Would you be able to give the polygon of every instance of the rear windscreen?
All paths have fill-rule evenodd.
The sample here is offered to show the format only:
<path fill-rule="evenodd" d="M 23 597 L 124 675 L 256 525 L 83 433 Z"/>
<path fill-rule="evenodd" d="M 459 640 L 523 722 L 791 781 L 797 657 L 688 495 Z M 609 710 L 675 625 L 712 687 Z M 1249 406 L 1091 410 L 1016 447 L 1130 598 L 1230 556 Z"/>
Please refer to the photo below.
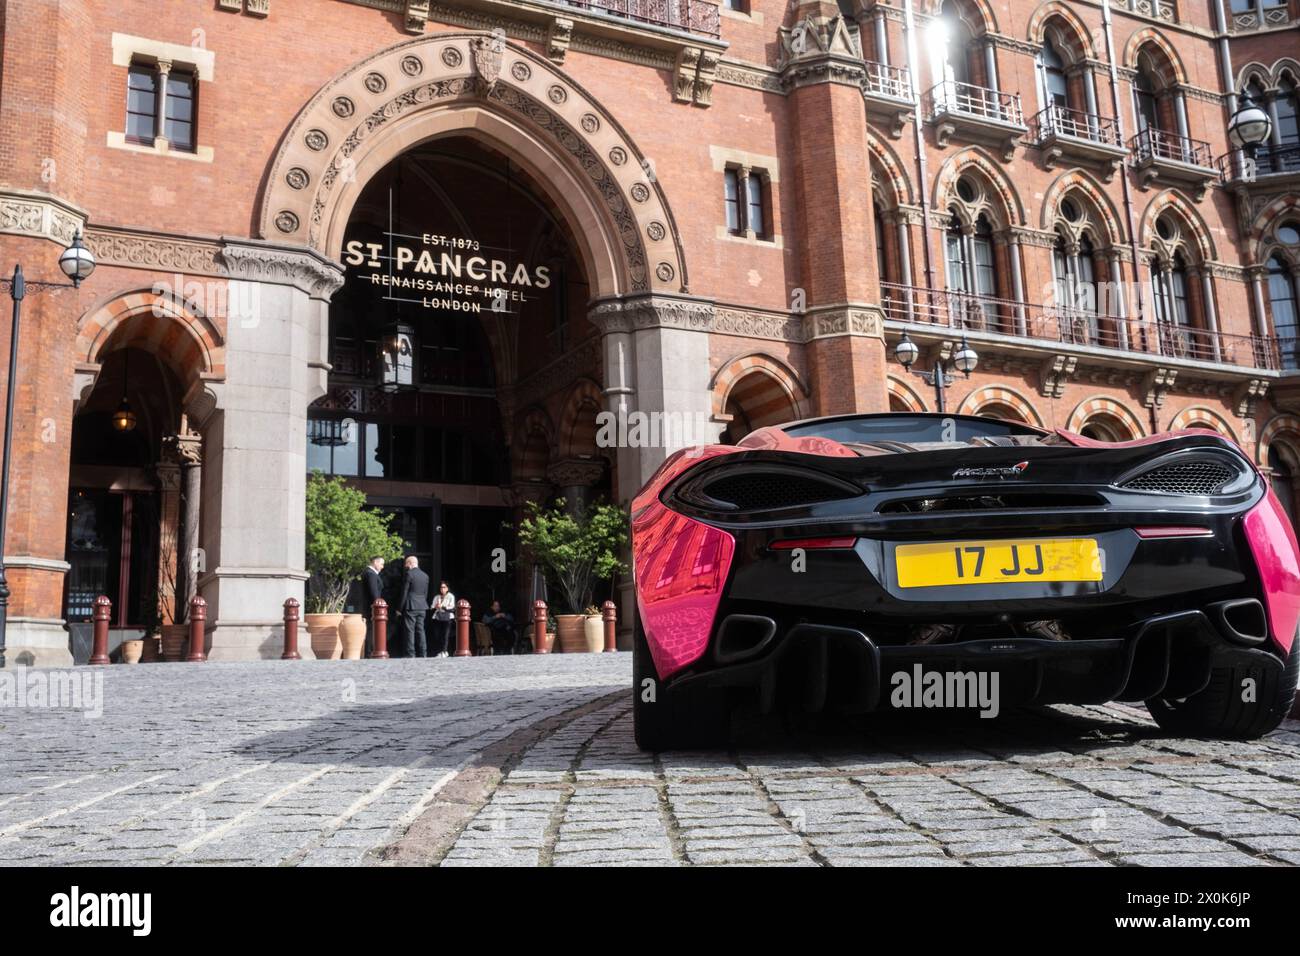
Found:
<path fill-rule="evenodd" d="M 1041 431 L 1025 425 L 989 419 L 976 419 L 953 416 L 915 416 L 903 414 L 891 414 L 886 416 L 875 416 L 817 421 L 783 427 L 786 433 L 795 437 L 818 436 L 842 443 L 892 441 L 909 443 L 946 441 L 965 442 L 977 437 L 998 437 L 1018 435 L 1042 435 Z"/>

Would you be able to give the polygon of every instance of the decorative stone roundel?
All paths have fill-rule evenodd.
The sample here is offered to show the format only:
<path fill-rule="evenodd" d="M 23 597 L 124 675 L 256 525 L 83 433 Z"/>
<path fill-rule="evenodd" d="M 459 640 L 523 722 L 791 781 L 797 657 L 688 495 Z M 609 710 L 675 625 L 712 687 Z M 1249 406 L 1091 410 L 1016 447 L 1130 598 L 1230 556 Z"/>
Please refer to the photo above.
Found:
<path fill-rule="evenodd" d="M 295 214 L 286 210 L 280 212 L 275 219 L 275 225 L 282 233 L 291 234 L 296 232 L 299 226 L 299 219 Z"/>
<path fill-rule="evenodd" d="M 664 225 L 658 221 L 651 221 L 647 227 L 647 234 L 650 239 L 657 242 L 663 239 L 667 233 Z"/>
<path fill-rule="evenodd" d="M 656 272 L 657 277 L 662 281 L 667 282 L 672 280 L 675 273 L 673 268 L 668 262 L 660 262 L 657 267 Z"/>
<path fill-rule="evenodd" d="M 355 110 L 353 102 L 347 96 L 338 96 L 332 102 L 332 108 L 335 114 L 341 118 L 346 118 L 352 116 Z"/>
<path fill-rule="evenodd" d="M 289 186 L 297 191 L 305 188 L 309 184 L 310 178 L 307 172 L 300 167 L 292 167 L 286 174 L 286 181 Z"/>
<path fill-rule="evenodd" d="M 463 56 L 459 49 L 449 46 L 443 49 L 441 53 L 441 57 L 445 65 L 451 68 L 459 67 L 463 60 Z"/>
<path fill-rule="evenodd" d="M 526 63 L 522 61 L 516 61 L 511 68 L 511 73 L 514 78 L 521 82 L 525 82 L 531 77 L 532 73 L 531 67 Z"/>
<path fill-rule="evenodd" d="M 403 72 L 410 76 L 417 76 L 423 71 L 423 63 L 421 59 L 414 55 L 407 55 L 401 59 L 400 66 Z"/>
<path fill-rule="evenodd" d="M 635 201 L 639 203 L 645 203 L 650 197 L 650 189 L 643 183 L 638 182 L 633 185 L 630 190 L 630 194 Z"/>
<path fill-rule="evenodd" d="M 616 166 L 621 166 L 627 162 L 627 155 L 625 151 L 622 147 L 615 146 L 610 151 L 608 155 L 611 162 Z"/>
<path fill-rule="evenodd" d="M 567 91 L 561 86 L 557 84 L 550 86 L 547 92 L 548 98 L 557 105 L 565 102 L 568 96 Z"/>
<path fill-rule="evenodd" d="M 305 134 L 304 141 L 307 146 L 312 150 L 318 152 L 324 150 L 328 145 L 329 139 L 325 132 L 319 129 L 311 129 Z"/>
<path fill-rule="evenodd" d="M 366 75 L 364 83 L 368 91 L 374 94 L 382 93 L 387 87 L 387 82 L 385 78 L 382 74 L 375 72 L 371 72 Z"/>
<path fill-rule="evenodd" d="M 583 114 L 581 121 L 582 128 L 588 133 L 595 133 L 600 127 L 600 123 L 598 117 L 591 113 Z"/>

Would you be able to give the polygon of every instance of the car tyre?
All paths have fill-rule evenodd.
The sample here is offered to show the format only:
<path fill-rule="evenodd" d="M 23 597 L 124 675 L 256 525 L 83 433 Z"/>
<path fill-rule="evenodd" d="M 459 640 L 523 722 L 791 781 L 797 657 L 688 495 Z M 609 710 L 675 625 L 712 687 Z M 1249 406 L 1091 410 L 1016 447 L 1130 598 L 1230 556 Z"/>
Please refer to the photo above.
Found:
<path fill-rule="evenodd" d="M 659 679 L 638 614 L 635 621 L 633 656 L 633 724 L 635 741 L 639 749 L 650 752 L 722 745 L 727 742 L 730 720 L 730 715 L 725 696 L 717 690 L 670 688 Z"/>
<path fill-rule="evenodd" d="M 1300 628 L 1282 671 L 1246 665 L 1233 665 L 1213 668 L 1208 686 L 1198 693 L 1179 701 L 1156 699 L 1147 701 L 1148 710 L 1162 729 L 1181 736 L 1235 739 L 1255 739 L 1276 729 L 1289 714 L 1294 704 L 1300 668 Z M 1256 681 L 1255 701 L 1248 702 L 1241 700 L 1242 685 L 1247 678 Z"/>

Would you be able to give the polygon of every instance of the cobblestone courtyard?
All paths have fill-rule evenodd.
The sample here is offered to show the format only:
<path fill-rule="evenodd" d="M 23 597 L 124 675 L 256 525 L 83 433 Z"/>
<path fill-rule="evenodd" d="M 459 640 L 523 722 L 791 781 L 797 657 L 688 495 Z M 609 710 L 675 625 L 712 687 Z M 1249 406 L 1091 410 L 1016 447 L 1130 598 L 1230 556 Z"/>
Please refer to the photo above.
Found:
<path fill-rule="evenodd" d="M 1300 723 L 1251 745 L 1165 739 L 1139 708 L 1061 707 L 1012 713 L 991 721 L 908 715 L 877 717 L 836 735 L 747 726 L 730 752 L 642 755 L 630 736 L 630 654 L 346 662 L 115 666 L 104 671 L 104 714 L 93 720 L 71 710 L 0 708 L 0 864 L 21 864 L 652 864 L 745 863 L 927 865 L 1062 864 L 1300 864 Z"/>

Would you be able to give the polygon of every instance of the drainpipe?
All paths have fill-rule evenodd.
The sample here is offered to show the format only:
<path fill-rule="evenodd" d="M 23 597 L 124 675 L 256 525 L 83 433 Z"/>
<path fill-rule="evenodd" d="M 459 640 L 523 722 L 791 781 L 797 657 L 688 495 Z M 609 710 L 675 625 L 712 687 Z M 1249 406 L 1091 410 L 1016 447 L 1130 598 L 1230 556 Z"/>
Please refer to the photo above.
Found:
<path fill-rule="evenodd" d="M 1128 170 L 1123 168 L 1120 175 L 1126 221 L 1130 239 L 1130 247 L 1133 259 L 1134 293 L 1136 297 L 1136 310 L 1132 313 L 1140 323 L 1145 313 L 1142 287 L 1141 266 L 1131 185 Z M 1118 135 L 1121 143 L 1127 143 L 1125 123 L 1120 105 L 1119 80 L 1115 58 L 1113 28 L 1109 0 L 1102 0 L 1101 7 L 1103 22 L 1108 70 L 1110 80 L 1112 107 Z"/>
<path fill-rule="evenodd" d="M 928 169 L 923 131 L 923 120 L 919 82 L 921 65 L 916 38 L 916 23 L 912 0 L 904 0 L 904 26 L 907 55 L 911 70 L 913 102 L 913 124 L 920 203 L 922 214 L 922 225 L 921 236 L 926 288 L 931 294 L 936 289 L 930 236 L 931 232 Z"/>

